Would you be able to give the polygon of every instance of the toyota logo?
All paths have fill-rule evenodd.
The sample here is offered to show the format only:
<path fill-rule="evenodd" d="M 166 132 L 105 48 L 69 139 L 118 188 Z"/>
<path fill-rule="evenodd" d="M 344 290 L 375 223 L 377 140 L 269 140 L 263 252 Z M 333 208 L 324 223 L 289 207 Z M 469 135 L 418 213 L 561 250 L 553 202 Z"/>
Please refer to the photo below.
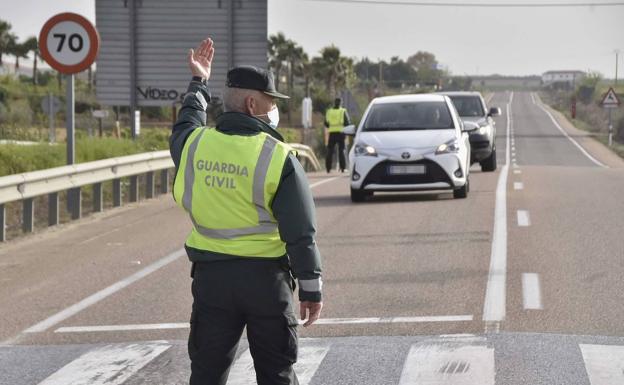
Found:
<path fill-rule="evenodd" d="M 409 159 L 411 156 L 409 152 L 403 152 L 401 155 L 402 159 Z"/>

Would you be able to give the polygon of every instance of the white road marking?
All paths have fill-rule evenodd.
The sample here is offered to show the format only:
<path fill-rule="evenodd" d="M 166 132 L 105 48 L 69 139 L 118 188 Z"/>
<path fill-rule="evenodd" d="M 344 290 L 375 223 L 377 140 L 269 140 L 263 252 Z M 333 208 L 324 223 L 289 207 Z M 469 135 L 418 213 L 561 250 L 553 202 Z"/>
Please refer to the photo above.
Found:
<path fill-rule="evenodd" d="M 320 346 L 303 346 L 299 348 L 298 357 L 298 361 L 293 367 L 296 374 L 301 385 L 308 385 L 329 350 L 329 346 Z M 256 379 L 252 356 L 247 348 L 240 356 L 231 368 L 228 380 L 228 385 L 244 385 L 257 384 Z"/>
<path fill-rule="evenodd" d="M 518 210 L 517 213 L 517 220 L 518 226 L 522 227 L 526 227 L 530 226 L 530 219 L 529 212 L 525 210 Z"/>
<path fill-rule="evenodd" d="M 522 182 L 514 182 L 514 189 L 517 190 L 523 190 L 524 187 Z"/>
<path fill-rule="evenodd" d="M 319 319 L 316 323 L 320 325 L 341 324 L 355 324 L 398 323 L 417 323 L 440 322 L 464 322 L 473 320 L 473 315 L 458 315 L 456 316 L 431 316 L 409 317 L 379 317 L 357 318 L 339 318 Z"/>
<path fill-rule="evenodd" d="M 138 271 L 130 276 L 114 284 L 91 295 L 61 311 L 34 325 L 23 331 L 23 333 L 30 333 L 43 332 L 70 317 L 95 304 L 109 296 L 121 290 L 139 280 L 182 257 L 186 255 L 185 249 L 180 249 Z"/>
<path fill-rule="evenodd" d="M 598 160 L 591 155 L 574 139 L 563 129 L 549 111 L 543 106 L 541 101 L 536 104 L 539 108 L 547 114 L 553 123 L 564 136 L 571 141 L 573 145 L 574 145 L 591 161 L 595 164 L 601 167 L 606 168 L 610 168 Z M 533 96 L 533 93 L 530 94 Z"/>
<path fill-rule="evenodd" d="M 74 333 L 97 332 L 124 331 L 153 330 L 182 329 L 189 328 L 189 322 L 182 322 L 180 323 L 166 323 L 144 324 L 109 325 L 82 326 L 64 327 L 57 328 L 54 332 L 57 333 Z"/>
<path fill-rule="evenodd" d="M 495 372 L 494 349 L 481 345 L 468 346 L 459 339 L 458 343 L 447 341 L 441 344 L 428 342 L 412 345 L 404 364 L 399 385 L 476 385 L 495 385 Z"/>
<path fill-rule="evenodd" d="M 523 297 L 523 305 L 525 310 L 542 310 L 543 308 L 542 301 L 539 278 L 539 275 L 534 273 L 525 273 L 522 275 Z"/>
<path fill-rule="evenodd" d="M 506 151 L 506 158 L 499 177 L 496 192 L 494 222 L 491 253 L 488 280 L 484 304 L 483 319 L 486 323 L 486 332 L 494 324 L 495 329 L 497 324 L 504 320 L 506 313 L 506 278 L 507 256 L 507 202 L 506 198 L 509 160 L 509 151 Z M 507 120 L 507 132 L 510 131 L 512 119 L 511 112 L 511 106 L 513 99 L 513 91 L 506 108 Z M 506 148 L 509 148 L 509 135 L 507 135 Z"/>
<path fill-rule="evenodd" d="M 591 385 L 622 385 L 624 382 L 624 346 L 608 345 L 597 345 L 579 344 L 584 360 L 586 369 Z"/>
<path fill-rule="evenodd" d="M 310 188 L 313 188 L 321 185 L 332 181 L 338 179 L 342 177 L 340 176 L 335 176 L 337 177 L 333 177 L 322 180 L 314 183 L 310 185 Z"/>
<path fill-rule="evenodd" d="M 154 341 L 147 343 L 123 344 L 109 345 L 89 351 L 65 366 L 44 380 L 39 385 L 115 385 L 121 384 L 155 358 L 172 346 L 165 341 Z"/>
<path fill-rule="evenodd" d="M 521 174 L 521 170 L 519 169 L 514 169 L 513 172 L 515 174 Z"/>
<path fill-rule="evenodd" d="M 466 322 L 473 321 L 474 317 L 471 315 L 451 315 L 449 316 L 426 316 L 404 317 L 375 317 L 353 318 L 323 318 L 316 321 L 315 325 L 364 324 L 382 324 L 405 323 L 425 323 L 448 322 Z M 178 323 L 133 324 L 119 325 L 105 325 L 83 326 L 61 327 L 53 331 L 56 333 L 78 333 L 99 332 L 122 331 L 156 330 L 175 329 L 182 329 L 189 328 L 189 322 L 182 322 Z M 301 325 L 305 321 L 299 321 Z"/>

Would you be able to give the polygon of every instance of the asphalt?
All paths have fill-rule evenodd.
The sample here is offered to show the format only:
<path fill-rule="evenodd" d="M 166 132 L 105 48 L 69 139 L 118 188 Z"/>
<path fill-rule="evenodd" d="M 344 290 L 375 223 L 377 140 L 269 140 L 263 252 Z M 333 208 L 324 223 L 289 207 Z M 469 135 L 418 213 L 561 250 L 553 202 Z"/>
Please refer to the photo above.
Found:
<path fill-rule="evenodd" d="M 503 116 L 497 118 L 498 171 L 484 174 L 477 165 L 471 168 L 471 191 L 467 199 L 453 199 L 452 194 L 379 194 L 364 204 L 351 204 L 347 175 L 309 174 L 317 207 L 318 243 L 323 256 L 325 319 L 357 319 L 343 324 L 332 322 L 300 330 L 303 346 L 326 343 L 330 347 L 311 378 L 311 384 L 373 384 L 426 383 L 405 381 L 412 346 L 448 346 L 448 335 L 468 334 L 464 346 L 490 346 L 495 358 L 495 384 L 613 384 L 590 381 L 580 344 L 624 346 L 624 286 L 622 282 L 624 246 L 620 213 L 624 203 L 617 191 L 624 191 L 624 163 L 554 115 L 568 137 L 562 134 L 531 93 L 495 93 L 489 105 L 502 107 Z M 0 246 L 0 342 L 0 384 L 37 384 L 83 354 L 114 344 L 147 344 L 151 341 L 165 341 L 172 346 L 130 377 L 124 384 L 156 383 L 171 384 L 184 383 L 189 373 L 185 347 L 190 304 L 189 263 L 180 251 L 190 226 L 188 219 L 167 195 L 156 199 L 116 209 Z M 489 329 L 483 319 L 487 291 L 493 273 L 490 268 L 498 181 L 509 149 L 506 209 L 506 253 L 504 317 L 495 330 Z M 160 324 L 155 330 L 61 332 L 61 327 Z M 536 292 L 523 287 L 522 276 L 527 273 L 537 274 L 541 309 L 525 309 L 525 300 Z M 65 309 L 64 316 L 33 333 L 23 331 Z M 163 266 L 129 284 L 127 279 L 143 273 L 155 262 Z M 528 212 L 530 226 L 518 226 L 517 210 Z M 431 383 L 478 384 L 489 383 L 469 376 L 460 381 Z M 512 99 L 509 138 L 512 148 L 506 148 L 508 120 L 505 110 Z M 576 140 L 598 163 L 594 162 L 569 139 Z M 412 317 L 410 322 L 397 322 L 396 317 Z M 378 317 L 377 322 L 360 322 L 368 317 Z M 164 329 L 163 323 L 177 325 L 172 329 Z M 85 306 L 73 312 L 77 303 Z M 451 317 L 442 321 L 430 317 Z"/>

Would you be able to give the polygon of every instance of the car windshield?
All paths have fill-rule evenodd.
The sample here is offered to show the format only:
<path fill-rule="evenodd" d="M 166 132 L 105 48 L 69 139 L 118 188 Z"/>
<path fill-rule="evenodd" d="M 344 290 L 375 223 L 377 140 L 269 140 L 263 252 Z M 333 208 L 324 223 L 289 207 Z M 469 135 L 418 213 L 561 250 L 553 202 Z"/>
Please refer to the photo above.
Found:
<path fill-rule="evenodd" d="M 432 102 L 415 102 L 393 103 L 381 103 L 373 105 L 367 116 L 365 123 L 363 127 L 363 131 L 383 131 L 406 130 L 450 129 L 454 129 L 454 124 L 450 112 L 445 102 L 441 101 L 434 101 Z"/>
<path fill-rule="evenodd" d="M 460 116 L 465 117 L 477 117 L 484 116 L 485 114 L 481 101 L 480 96 L 450 96 L 451 99 Z"/>

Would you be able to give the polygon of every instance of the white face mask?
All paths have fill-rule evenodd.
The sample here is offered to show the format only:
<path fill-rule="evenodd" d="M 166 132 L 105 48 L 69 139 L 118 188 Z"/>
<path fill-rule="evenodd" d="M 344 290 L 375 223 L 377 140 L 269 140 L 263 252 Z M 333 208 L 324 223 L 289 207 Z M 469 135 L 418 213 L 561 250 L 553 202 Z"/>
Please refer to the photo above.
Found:
<path fill-rule="evenodd" d="M 265 114 L 255 115 L 256 117 L 265 116 L 270 120 L 267 124 L 272 128 L 276 130 L 279 123 L 279 111 L 277 106 L 274 106 L 269 112 Z"/>

